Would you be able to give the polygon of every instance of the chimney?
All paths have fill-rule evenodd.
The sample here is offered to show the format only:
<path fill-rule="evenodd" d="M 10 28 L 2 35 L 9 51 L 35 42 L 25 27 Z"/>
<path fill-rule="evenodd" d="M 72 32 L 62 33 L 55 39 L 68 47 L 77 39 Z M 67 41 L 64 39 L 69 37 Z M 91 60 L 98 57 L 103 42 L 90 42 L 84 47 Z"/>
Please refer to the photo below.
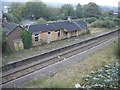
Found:
<path fill-rule="evenodd" d="M 72 22 L 71 16 L 68 16 L 68 21 L 71 22 Z"/>

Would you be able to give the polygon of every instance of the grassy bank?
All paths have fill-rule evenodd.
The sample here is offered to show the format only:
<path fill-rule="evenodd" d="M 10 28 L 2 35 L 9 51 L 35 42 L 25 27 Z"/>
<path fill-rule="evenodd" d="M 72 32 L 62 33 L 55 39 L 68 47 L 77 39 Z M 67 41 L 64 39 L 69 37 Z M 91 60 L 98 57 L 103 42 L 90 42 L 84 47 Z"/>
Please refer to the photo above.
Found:
<path fill-rule="evenodd" d="M 48 88 L 74 88 L 76 83 L 78 83 L 82 85 L 86 82 L 82 79 L 87 75 L 88 75 L 93 71 L 97 70 L 103 67 L 108 64 L 114 65 L 114 64 L 116 61 L 116 57 L 114 53 L 114 48 L 115 44 L 116 43 L 112 44 L 107 47 L 101 49 L 97 51 L 92 54 L 89 55 L 85 58 L 81 60 L 77 63 L 73 65 L 69 68 L 65 68 L 65 70 L 58 73 L 52 76 L 47 79 L 43 80 L 36 80 L 29 83 L 28 83 L 24 86 L 22 87 L 27 87 L 37 88 L 41 87 L 40 88 L 50 87 Z"/>

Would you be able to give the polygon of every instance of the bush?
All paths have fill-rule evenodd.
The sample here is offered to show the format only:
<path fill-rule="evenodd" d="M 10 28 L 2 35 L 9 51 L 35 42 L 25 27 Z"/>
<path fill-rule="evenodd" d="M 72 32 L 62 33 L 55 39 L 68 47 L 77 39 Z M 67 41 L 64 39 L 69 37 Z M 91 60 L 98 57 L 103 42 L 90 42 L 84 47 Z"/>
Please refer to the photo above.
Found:
<path fill-rule="evenodd" d="M 102 24 L 103 22 L 99 20 L 97 21 L 96 21 L 92 23 L 91 22 L 91 27 L 97 28 L 101 28 L 102 26 Z"/>
<path fill-rule="evenodd" d="M 90 34 L 90 30 L 88 29 L 87 28 L 86 34 Z"/>
<path fill-rule="evenodd" d="M 97 20 L 95 17 L 91 17 L 93 18 L 88 18 L 87 17 L 86 22 L 91 23 Z"/>
<path fill-rule="evenodd" d="M 86 75 L 83 79 L 85 83 L 84 84 L 84 85 L 80 87 L 82 88 L 92 88 L 89 90 L 102 90 L 106 89 L 104 90 L 109 90 L 109 88 L 119 88 L 120 85 L 118 83 L 119 78 L 118 73 L 118 68 L 120 68 L 120 64 L 117 62 L 116 61 L 113 67 L 111 64 L 110 64 L 103 66 L 102 69 L 99 69 L 95 71 L 92 71 L 90 75 Z M 98 89 L 100 88 L 104 88 L 105 89 Z"/>
<path fill-rule="evenodd" d="M 40 17 L 37 21 L 38 24 L 45 24 L 47 21 L 45 19 L 41 18 Z"/>
<path fill-rule="evenodd" d="M 31 33 L 25 30 L 22 32 L 22 37 L 21 35 L 24 46 L 25 49 L 28 49 L 32 47 L 32 37 Z"/>
<path fill-rule="evenodd" d="M 120 19 L 118 18 L 113 18 L 113 22 L 117 25 L 120 25 Z"/>
<path fill-rule="evenodd" d="M 120 41 L 118 41 L 118 42 L 115 46 L 115 54 L 118 59 L 120 59 Z"/>
<path fill-rule="evenodd" d="M 111 20 L 105 19 L 107 20 L 99 20 L 92 23 L 91 22 L 91 27 L 98 28 L 110 28 L 115 27 L 115 23 Z"/>

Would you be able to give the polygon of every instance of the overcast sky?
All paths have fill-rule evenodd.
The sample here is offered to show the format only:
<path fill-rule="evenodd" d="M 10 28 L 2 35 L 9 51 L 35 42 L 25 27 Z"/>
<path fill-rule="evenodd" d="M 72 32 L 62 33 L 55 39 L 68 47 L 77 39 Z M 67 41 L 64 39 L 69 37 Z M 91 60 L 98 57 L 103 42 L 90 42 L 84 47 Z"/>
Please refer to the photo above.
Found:
<path fill-rule="evenodd" d="M 40 1 L 47 2 L 51 2 L 55 3 L 53 2 L 60 3 L 67 3 L 74 4 L 79 3 L 83 5 L 84 4 L 88 4 L 89 2 L 93 2 L 99 5 L 103 5 L 114 6 L 118 6 L 118 3 L 120 0 L 42 0 Z M 11 2 L 16 1 L 14 2 L 22 1 L 20 2 L 31 1 L 29 0 L 1 0 L 4 1 L 9 2 L 7 1 Z"/>

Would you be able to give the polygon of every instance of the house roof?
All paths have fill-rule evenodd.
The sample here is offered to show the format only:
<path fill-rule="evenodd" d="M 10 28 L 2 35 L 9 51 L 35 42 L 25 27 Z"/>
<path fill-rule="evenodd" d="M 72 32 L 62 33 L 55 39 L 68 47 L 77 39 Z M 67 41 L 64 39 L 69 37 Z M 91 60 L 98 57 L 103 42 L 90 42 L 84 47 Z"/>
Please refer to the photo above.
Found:
<path fill-rule="evenodd" d="M 32 32 L 33 33 L 43 32 L 51 30 L 52 31 L 63 29 L 66 29 L 68 33 L 69 32 L 74 31 L 80 29 L 85 29 L 87 27 L 86 22 L 78 20 L 79 21 L 75 21 L 69 22 L 70 21 L 60 22 L 56 22 L 52 23 L 42 24 L 30 25 L 28 31 Z"/>
<path fill-rule="evenodd" d="M 15 27 L 16 29 L 19 25 L 15 23 L 4 22 L 3 21 L 2 26 L 5 30 L 6 31 L 6 35 L 9 35 L 14 29 L 15 31 Z"/>

